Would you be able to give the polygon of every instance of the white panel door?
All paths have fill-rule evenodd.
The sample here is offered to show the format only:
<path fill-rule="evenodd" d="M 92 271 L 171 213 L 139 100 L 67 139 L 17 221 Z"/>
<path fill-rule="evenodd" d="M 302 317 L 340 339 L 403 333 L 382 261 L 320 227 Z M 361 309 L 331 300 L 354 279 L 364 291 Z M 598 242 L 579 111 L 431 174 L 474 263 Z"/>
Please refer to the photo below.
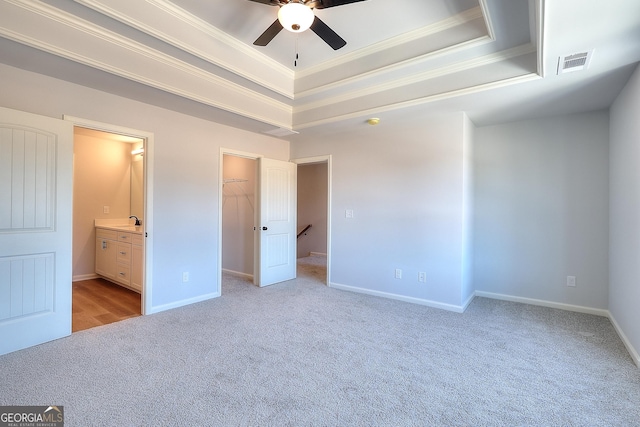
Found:
<path fill-rule="evenodd" d="M 297 165 L 293 163 L 263 158 L 258 159 L 259 178 L 257 236 L 258 242 L 256 246 L 259 250 L 255 257 L 257 265 L 255 269 L 254 280 L 258 286 L 265 286 L 296 278 L 296 221 L 297 207 L 296 202 L 297 196 L 296 189 Z"/>
<path fill-rule="evenodd" d="M 72 193 L 73 125 L 69 122 L 12 110 L 0 107 L 0 355 L 69 335 L 71 331 L 71 313 Z"/>

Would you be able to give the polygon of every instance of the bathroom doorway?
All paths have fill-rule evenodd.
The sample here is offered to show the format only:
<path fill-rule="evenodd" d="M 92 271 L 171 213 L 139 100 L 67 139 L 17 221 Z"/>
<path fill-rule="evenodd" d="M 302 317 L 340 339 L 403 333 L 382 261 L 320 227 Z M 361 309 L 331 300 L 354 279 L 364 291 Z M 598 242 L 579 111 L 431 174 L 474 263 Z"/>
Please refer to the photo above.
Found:
<path fill-rule="evenodd" d="M 74 126 L 73 236 L 72 259 L 72 332 L 78 331 L 142 315 L 144 311 L 146 233 L 148 232 L 145 208 L 145 162 L 146 138 L 135 136 L 130 132 L 120 133 L 93 127 Z M 114 272 L 107 273 L 98 268 L 107 252 Z M 104 237 L 105 229 L 109 239 L 98 243 Z M 108 246 L 110 251 L 101 251 Z M 130 243 L 124 240 L 133 239 Z"/>

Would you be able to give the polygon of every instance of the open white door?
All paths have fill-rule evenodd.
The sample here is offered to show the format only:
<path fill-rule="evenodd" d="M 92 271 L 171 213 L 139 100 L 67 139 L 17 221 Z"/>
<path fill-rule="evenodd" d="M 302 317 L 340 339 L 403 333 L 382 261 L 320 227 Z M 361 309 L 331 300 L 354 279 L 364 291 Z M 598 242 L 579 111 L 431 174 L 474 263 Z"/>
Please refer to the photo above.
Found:
<path fill-rule="evenodd" d="M 71 334 L 72 173 L 73 169 L 73 125 L 69 122 L 3 108 L 0 108 L 0 355 L 66 336 Z"/>
<path fill-rule="evenodd" d="M 263 158 L 258 158 L 258 165 L 259 188 L 257 200 L 257 224 L 256 265 L 254 277 L 254 282 L 259 286 L 265 286 L 296 278 L 296 230 L 297 198 L 296 187 L 297 165 L 293 163 Z"/>

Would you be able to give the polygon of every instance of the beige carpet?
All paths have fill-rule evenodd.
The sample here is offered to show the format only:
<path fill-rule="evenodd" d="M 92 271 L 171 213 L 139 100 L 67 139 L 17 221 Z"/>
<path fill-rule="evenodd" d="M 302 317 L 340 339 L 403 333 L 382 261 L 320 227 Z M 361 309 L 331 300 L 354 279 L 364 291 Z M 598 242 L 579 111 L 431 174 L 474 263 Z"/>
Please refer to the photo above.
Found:
<path fill-rule="evenodd" d="M 421 306 L 328 288 L 319 279 L 325 272 L 311 260 L 301 260 L 299 279 L 259 289 L 241 278 L 225 275 L 222 297 L 194 305 L 79 332 L 70 337 L 0 357 L 0 405 L 65 405 L 66 426 L 533 426 L 640 426 L 640 371 L 635 367 L 609 321 L 605 318 L 476 297 L 464 315 Z"/>

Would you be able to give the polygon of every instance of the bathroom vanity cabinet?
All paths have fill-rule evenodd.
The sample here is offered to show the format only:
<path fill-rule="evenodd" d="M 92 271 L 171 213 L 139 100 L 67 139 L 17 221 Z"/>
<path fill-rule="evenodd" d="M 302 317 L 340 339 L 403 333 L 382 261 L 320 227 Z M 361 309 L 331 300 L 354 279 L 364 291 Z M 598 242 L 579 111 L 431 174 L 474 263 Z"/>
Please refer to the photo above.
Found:
<path fill-rule="evenodd" d="M 132 227 L 96 227 L 96 242 L 95 273 L 111 281 L 140 293 L 142 288 L 143 248 L 142 231 L 131 230 Z"/>

